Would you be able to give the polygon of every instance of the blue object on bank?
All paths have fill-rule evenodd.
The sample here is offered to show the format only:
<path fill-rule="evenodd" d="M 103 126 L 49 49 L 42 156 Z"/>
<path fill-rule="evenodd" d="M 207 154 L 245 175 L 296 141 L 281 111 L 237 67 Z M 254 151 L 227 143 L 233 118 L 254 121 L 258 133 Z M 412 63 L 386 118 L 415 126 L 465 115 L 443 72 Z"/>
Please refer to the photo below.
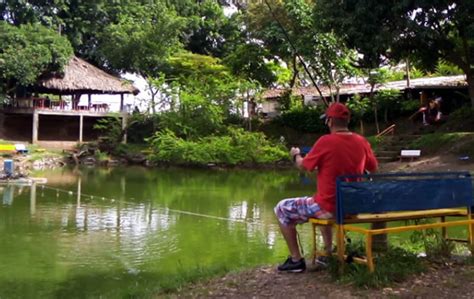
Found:
<path fill-rule="evenodd" d="M 9 159 L 5 159 L 7 160 L 4 160 L 4 173 L 8 176 L 12 176 L 14 171 L 14 165 L 13 160 Z"/>
<path fill-rule="evenodd" d="M 463 161 L 468 160 L 471 158 L 468 156 L 462 156 L 458 158 L 458 159 Z"/>

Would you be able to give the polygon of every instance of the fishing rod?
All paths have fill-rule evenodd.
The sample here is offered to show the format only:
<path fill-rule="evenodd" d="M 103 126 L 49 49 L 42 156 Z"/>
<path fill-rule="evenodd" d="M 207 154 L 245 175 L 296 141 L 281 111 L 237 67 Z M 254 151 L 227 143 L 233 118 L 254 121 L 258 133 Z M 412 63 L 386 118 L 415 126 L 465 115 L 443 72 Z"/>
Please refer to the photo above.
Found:
<path fill-rule="evenodd" d="M 269 10 L 271 14 L 273 19 L 275 20 L 282 31 L 283 33 L 285 38 L 290 45 L 293 50 L 295 55 L 296 55 L 310 79 L 314 87 L 315 87 L 324 103 L 326 107 L 330 106 L 326 99 L 323 95 L 319 87 L 315 81 L 311 73 L 310 73 L 306 64 L 299 54 L 294 44 L 291 40 L 286 30 L 280 21 L 279 21 L 269 3 L 267 0 L 264 0 L 265 3 Z"/>

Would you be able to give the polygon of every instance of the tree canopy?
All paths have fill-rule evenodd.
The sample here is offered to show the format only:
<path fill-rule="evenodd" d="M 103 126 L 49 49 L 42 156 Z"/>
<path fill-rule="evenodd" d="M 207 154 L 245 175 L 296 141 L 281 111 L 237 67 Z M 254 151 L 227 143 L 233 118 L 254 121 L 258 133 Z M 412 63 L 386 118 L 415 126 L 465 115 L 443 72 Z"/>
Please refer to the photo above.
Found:
<path fill-rule="evenodd" d="M 376 69 L 383 65 L 408 59 L 422 71 L 432 71 L 440 67 L 439 61 L 454 65 L 465 73 L 470 87 L 471 99 L 474 106 L 474 45 L 474 2 L 459 0 L 426 0 L 391 2 L 370 0 L 346 0 L 342 1 L 314 0 L 219 1 L 215 0 L 124 0 L 71 1 L 67 0 L 6 0 L 0 2 L 0 19 L 3 24 L 2 30 L 12 32 L 16 27 L 31 44 L 50 37 L 57 44 L 50 54 L 43 51 L 35 51 L 35 55 L 40 56 L 35 62 L 27 61 L 8 67 L 9 80 L 24 83 L 31 82 L 38 73 L 54 71 L 55 61 L 71 52 L 111 72 L 134 72 L 150 78 L 156 78 L 169 71 L 177 57 L 188 58 L 193 54 L 216 58 L 229 74 L 265 87 L 280 86 L 310 85 L 311 81 L 329 86 L 337 93 L 338 86 L 346 79 L 357 74 L 357 69 Z M 1 53 L 13 53 L 12 44 L 5 43 Z M 26 36 L 25 31 L 41 30 L 40 37 Z M 18 57 L 28 49 L 18 43 Z M 175 68 L 173 76 L 179 77 L 176 72 L 183 71 L 185 76 L 189 69 Z M 442 70 L 451 74 L 454 69 L 448 65 Z M 7 73 L 7 67 L 3 61 L 3 78 Z M 282 73 L 291 75 L 282 82 Z M 191 60 L 206 59 L 195 55 Z M 31 71 L 32 65 L 42 70 Z M 21 68 L 25 74 L 18 73 Z"/>
<path fill-rule="evenodd" d="M 63 68 L 68 62 L 73 53 L 73 49 L 67 39 L 58 35 L 56 32 L 38 24 L 32 25 L 29 24 L 17 26 L 12 25 L 4 21 L 0 21 L 0 40 L 2 40 L 2 46 L 0 49 L 0 78 L 2 83 L 0 87 L 7 93 L 11 92 L 19 85 L 27 86 L 33 84 L 42 75 L 61 72 Z"/>
<path fill-rule="evenodd" d="M 421 0 L 415 1 L 402 1 L 396 2 L 368 0 L 349 0 L 343 1 L 317 0 L 315 7 L 315 17 L 321 27 L 329 32 L 335 32 L 351 47 L 355 48 L 361 55 L 359 61 L 364 67 L 377 68 L 386 59 L 397 61 L 408 58 L 412 58 L 418 61 L 425 69 L 433 69 L 440 59 L 450 62 L 463 70 L 467 77 L 472 105 L 474 108 L 474 2 L 461 0 L 451 1 L 442 0 L 436 1 Z"/>

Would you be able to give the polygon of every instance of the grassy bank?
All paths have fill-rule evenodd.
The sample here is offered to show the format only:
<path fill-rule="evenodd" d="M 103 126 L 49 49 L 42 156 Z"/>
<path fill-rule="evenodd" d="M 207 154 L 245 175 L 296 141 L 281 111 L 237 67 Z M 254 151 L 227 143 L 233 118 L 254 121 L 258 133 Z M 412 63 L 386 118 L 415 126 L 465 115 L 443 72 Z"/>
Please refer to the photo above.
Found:
<path fill-rule="evenodd" d="M 432 154 L 437 154 L 441 155 L 446 154 L 452 154 L 466 156 L 470 156 L 474 157 L 474 132 L 461 132 L 445 133 L 439 132 L 441 133 L 435 133 L 423 135 L 417 139 L 413 141 L 410 145 L 412 148 L 421 149 L 424 153 L 434 155 Z"/>

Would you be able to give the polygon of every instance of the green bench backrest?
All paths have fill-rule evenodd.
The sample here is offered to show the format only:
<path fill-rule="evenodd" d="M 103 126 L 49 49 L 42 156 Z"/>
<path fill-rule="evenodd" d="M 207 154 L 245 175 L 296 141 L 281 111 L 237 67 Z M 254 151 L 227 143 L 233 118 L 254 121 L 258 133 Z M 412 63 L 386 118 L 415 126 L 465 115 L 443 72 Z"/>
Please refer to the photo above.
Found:
<path fill-rule="evenodd" d="M 346 215 L 353 215 L 363 213 L 376 213 L 400 211 L 407 211 L 465 207 L 469 209 L 473 204 L 473 195 L 471 175 L 467 172 L 454 172 L 452 173 L 401 173 L 351 176 L 345 176 L 337 178 L 337 223 L 342 224 Z"/>

